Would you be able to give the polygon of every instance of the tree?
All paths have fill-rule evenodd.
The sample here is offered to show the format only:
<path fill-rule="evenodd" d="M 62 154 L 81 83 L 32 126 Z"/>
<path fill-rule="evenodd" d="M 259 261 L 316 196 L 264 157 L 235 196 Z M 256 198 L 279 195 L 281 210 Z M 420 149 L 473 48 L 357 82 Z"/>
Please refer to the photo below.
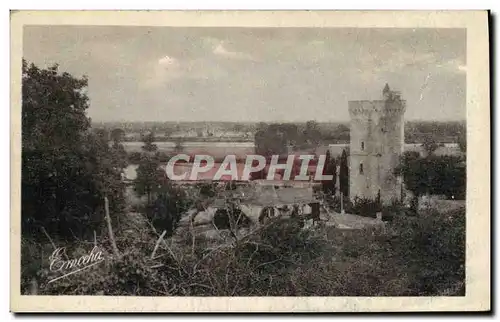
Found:
<path fill-rule="evenodd" d="M 151 133 L 146 134 L 143 139 L 144 144 L 142 147 L 143 151 L 148 152 L 155 152 L 159 149 L 158 148 L 156 144 L 154 144 L 155 140 L 155 137 L 153 132 L 149 132 Z"/>
<path fill-rule="evenodd" d="M 349 195 L 349 174 L 348 157 L 347 153 L 345 149 L 344 148 L 341 155 L 340 162 L 339 176 L 340 192 L 346 197 L 350 196 Z"/>
<path fill-rule="evenodd" d="M 466 132 L 464 131 L 460 131 L 462 132 L 459 132 L 457 140 L 459 142 L 457 142 L 461 152 L 466 153 Z"/>
<path fill-rule="evenodd" d="M 150 205 L 152 200 L 153 195 L 155 191 L 161 184 L 161 180 L 163 175 L 162 171 L 159 167 L 160 165 L 159 161 L 155 158 L 150 156 L 144 155 L 136 171 L 137 172 L 137 176 L 134 183 L 135 190 L 138 196 L 142 196 L 146 195 L 148 205 Z"/>
<path fill-rule="evenodd" d="M 164 135 L 166 138 L 170 138 L 170 136 L 174 133 L 174 129 L 169 127 L 168 127 L 164 129 Z"/>
<path fill-rule="evenodd" d="M 303 133 L 305 138 L 309 144 L 317 145 L 321 140 L 321 133 L 317 122 L 313 120 L 309 120 L 311 121 L 306 122 L 306 126 L 304 131 Z"/>
<path fill-rule="evenodd" d="M 109 142 L 110 135 L 109 131 L 105 128 L 97 128 L 93 130 L 93 132 L 96 138 L 100 141 L 105 142 L 103 141 Z"/>
<path fill-rule="evenodd" d="M 187 196 L 185 191 L 172 185 L 167 182 L 165 182 L 158 188 L 156 197 L 153 203 L 148 208 L 146 215 L 157 231 L 167 231 L 167 236 L 171 236 L 177 227 L 182 214 L 189 209 L 192 204 Z"/>
<path fill-rule="evenodd" d="M 288 128 L 282 124 L 274 123 L 267 126 L 261 124 L 259 125 L 260 129 L 256 133 L 254 138 L 255 144 L 255 150 L 257 154 L 265 156 L 278 155 L 286 154 L 288 151 L 288 146 L 290 143 L 290 139 L 288 136 Z"/>
<path fill-rule="evenodd" d="M 23 60 L 22 73 L 22 156 L 21 193 L 23 234 L 27 233 L 34 237 L 40 232 L 40 227 L 44 227 L 50 233 L 61 228 L 61 235 L 68 233 L 66 222 L 69 217 L 77 214 L 68 207 L 68 203 L 75 202 L 79 211 L 84 206 L 76 201 L 84 199 L 84 191 L 80 184 L 92 183 L 89 177 L 78 173 L 86 173 L 85 165 L 80 162 L 85 154 L 84 148 L 85 134 L 90 125 L 84 111 L 88 108 L 88 98 L 82 91 L 87 85 L 87 80 L 75 78 L 68 74 L 59 74 L 57 64 L 45 70 L 39 68 L 32 64 L 28 66 L 27 62 Z M 96 197 L 88 195 L 88 203 L 92 202 L 94 208 L 98 202 Z M 81 212 L 81 217 L 90 216 L 91 210 Z"/>
<path fill-rule="evenodd" d="M 123 142 L 125 138 L 125 132 L 123 129 L 119 128 L 116 128 L 112 130 L 110 135 L 113 142 L 113 143 L 117 144 Z"/>
<path fill-rule="evenodd" d="M 257 131 L 254 138 L 255 142 L 255 150 L 257 154 L 265 156 L 269 156 L 275 154 L 281 154 L 286 153 L 287 149 L 287 143 L 285 138 L 283 132 L 281 132 L 278 124 L 272 124 L 263 129 Z"/>
<path fill-rule="evenodd" d="M 281 131 L 283 132 L 288 144 L 294 147 L 296 147 L 300 141 L 300 136 L 299 132 L 298 127 L 296 124 L 290 123 L 283 123 L 285 124 L 281 124 Z"/>
<path fill-rule="evenodd" d="M 243 124 L 239 123 L 236 123 L 232 125 L 232 130 L 235 132 L 242 132 L 244 129 Z"/>
<path fill-rule="evenodd" d="M 266 130 L 268 126 L 268 124 L 264 122 L 259 122 L 258 124 L 257 122 L 256 129 L 257 131 Z"/>
<path fill-rule="evenodd" d="M 114 142 L 111 147 L 109 151 L 113 160 L 114 164 L 114 166 L 118 169 L 123 169 L 128 166 L 128 155 L 124 148 L 123 144 L 115 142 Z"/>
<path fill-rule="evenodd" d="M 334 176 L 332 180 L 326 180 L 322 181 L 322 191 L 327 195 L 332 196 L 335 194 L 336 174 L 336 164 L 335 159 L 331 157 L 331 155 L 330 150 L 327 150 L 325 161 L 325 165 L 323 173 L 323 175 L 330 175 Z"/>
<path fill-rule="evenodd" d="M 347 125 L 343 124 L 339 124 L 335 130 L 334 133 L 334 138 L 336 142 L 349 142 L 350 138 L 350 129 Z"/>
<path fill-rule="evenodd" d="M 94 180 L 103 200 L 103 210 L 110 243 L 115 255 L 120 256 L 114 235 L 113 227 L 120 225 L 119 219 L 124 217 L 119 215 L 124 213 L 126 203 L 124 194 L 125 192 L 125 185 L 122 179 L 123 170 L 127 165 L 127 156 L 121 144 L 116 142 L 110 148 L 109 135 L 105 132 L 98 131 L 94 137 L 90 137 L 91 141 L 91 154 L 95 160 L 96 165 L 93 171 Z"/>
<path fill-rule="evenodd" d="M 130 152 L 132 153 L 128 154 L 128 162 L 132 164 L 139 164 L 141 160 L 142 156 L 140 152 L 134 151 L 136 152 Z"/>
<path fill-rule="evenodd" d="M 143 152 L 137 170 L 137 176 L 134 183 L 136 193 L 140 196 L 147 195 L 147 205 L 151 204 L 153 195 L 157 189 L 161 187 L 162 181 L 166 179 L 165 171 L 160 168 L 160 159 L 157 147 L 154 143 L 154 135 L 151 133 L 144 137 L 144 145 L 142 146 Z"/>
<path fill-rule="evenodd" d="M 443 195 L 448 198 L 461 199 L 465 199 L 466 185 L 466 172 L 465 161 L 462 156 L 446 155 L 441 156 L 430 156 L 425 160 L 426 166 L 429 170 L 429 180 L 428 184 L 429 188 L 428 194 Z"/>
<path fill-rule="evenodd" d="M 184 149 L 183 142 L 182 144 L 182 139 L 179 138 L 175 140 L 175 144 L 174 151 L 177 153 L 179 153 L 183 151 Z"/>
<path fill-rule="evenodd" d="M 429 135 L 425 136 L 422 146 L 424 149 L 427 155 L 429 155 L 433 154 L 438 147 L 438 145 L 432 135 Z"/>
<path fill-rule="evenodd" d="M 106 157 L 105 149 L 109 148 L 104 141 L 107 137 L 105 131 L 98 131 L 94 134 L 90 133 L 90 121 L 87 117 L 88 98 L 85 92 L 88 82 L 86 77 L 77 78 L 67 73 L 59 73 L 57 64 L 44 70 L 23 60 L 22 71 L 22 173 L 21 177 L 22 233 L 37 238 L 42 227 L 47 232 L 61 238 L 86 238 L 93 235 L 93 231 L 102 227 L 103 221 L 104 195 L 110 194 L 110 207 L 113 211 L 121 208 L 119 195 L 113 194 L 120 190 L 118 186 L 119 178 L 114 171 L 113 161 Z M 97 148 L 103 151 L 98 153 Z"/>
<path fill-rule="evenodd" d="M 417 211 L 418 201 L 419 197 L 426 194 L 439 195 L 444 195 L 450 198 L 461 199 L 465 198 L 466 184 L 466 175 L 464 161 L 462 157 L 452 156 L 440 156 L 430 155 L 422 158 L 418 152 L 410 151 L 404 153 L 401 159 L 400 165 L 396 168 L 396 174 L 403 176 L 405 187 L 413 193 L 412 208 Z"/>
<path fill-rule="evenodd" d="M 417 210 L 419 196 L 429 192 L 429 169 L 426 164 L 425 159 L 421 157 L 419 153 L 414 151 L 406 151 L 403 155 L 399 166 L 395 170 L 395 174 L 403 177 L 404 184 L 407 189 L 412 192 L 414 197 L 411 204 L 413 210 Z"/>

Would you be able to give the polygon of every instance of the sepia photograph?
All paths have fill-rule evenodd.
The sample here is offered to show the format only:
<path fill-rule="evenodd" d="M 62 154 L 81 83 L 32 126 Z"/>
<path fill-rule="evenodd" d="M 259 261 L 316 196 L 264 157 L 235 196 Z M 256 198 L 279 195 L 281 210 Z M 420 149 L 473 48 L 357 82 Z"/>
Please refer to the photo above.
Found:
<path fill-rule="evenodd" d="M 61 12 L 17 13 L 16 55 L 12 62 L 12 109 L 13 144 L 11 159 L 18 165 L 12 169 L 13 200 L 19 205 L 11 212 L 11 248 L 16 249 L 11 288 L 22 304 L 10 304 L 22 310 L 51 310 L 36 303 L 40 298 L 70 300 L 89 295 L 98 303 L 87 310 L 111 310 L 108 300 L 125 297 L 143 305 L 146 298 L 206 301 L 198 307 L 191 301 L 185 311 L 210 311 L 218 301 L 247 299 L 231 309 L 227 303 L 218 310 L 247 310 L 278 311 L 294 311 L 294 306 L 280 307 L 279 298 L 292 302 L 314 297 L 319 303 L 296 307 L 301 311 L 378 311 L 356 298 L 409 300 L 399 305 L 380 302 L 379 310 L 489 310 L 489 104 L 487 12 L 409 14 L 408 24 L 379 25 L 405 13 L 372 12 L 365 17 L 372 25 L 347 23 L 357 12 L 329 12 L 336 17 L 346 17 L 330 25 L 327 13 L 297 13 L 306 23 L 296 23 L 282 11 L 283 23 L 270 26 L 270 13 L 220 13 L 227 23 L 213 24 L 218 13 L 174 13 L 170 24 L 145 12 L 129 25 L 117 11 L 91 17 Z M 244 24 L 261 14 L 265 23 Z M 430 298 L 449 301 L 432 307 Z M 147 310 L 161 311 L 161 304 L 151 304 Z M 116 24 L 103 19 L 115 14 Z M 122 301 L 118 310 L 129 311 Z"/>

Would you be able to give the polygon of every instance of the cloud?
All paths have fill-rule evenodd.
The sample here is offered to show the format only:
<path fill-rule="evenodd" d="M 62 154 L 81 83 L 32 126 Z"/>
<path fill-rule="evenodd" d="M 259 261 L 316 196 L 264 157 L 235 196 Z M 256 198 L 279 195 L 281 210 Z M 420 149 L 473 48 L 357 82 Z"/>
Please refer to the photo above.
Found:
<path fill-rule="evenodd" d="M 166 55 L 158 59 L 139 67 L 139 76 L 140 86 L 144 89 L 155 89 L 176 80 L 182 79 L 201 80 L 213 79 L 214 80 L 227 76 L 227 72 L 218 64 L 207 63 L 207 60 L 203 58 L 193 59 L 188 59 L 180 60 L 174 57 Z"/>
<path fill-rule="evenodd" d="M 178 65 L 178 63 L 177 59 L 174 58 L 167 55 L 158 60 L 158 64 L 167 68 L 173 67 Z"/>
<path fill-rule="evenodd" d="M 141 80 L 140 85 L 145 88 L 154 88 L 160 86 L 168 81 L 182 76 L 182 71 L 180 62 L 176 58 L 166 55 L 162 57 L 141 67 L 139 71 Z"/>
<path fill-rule="evenodd" d="M 223 42 L 220 42 L 220 43 L 216 45 L 212 52 L 216 55 L 222 57 L 230 59 L 243 60 L 253 60 L 252 56 L 246 53 L 234 51 L 231 51 L 225 48 Z"/>
<path fill-rule="evenodd" d="M 325 45 L 325 41 L 323 40 L 312 40 L 308 42 L 308 46 L 316 46 L 321 47 Z"/>
<path fill-rule="evenodd" d="M 389 52 L 361 49 L 357 58 L 353 64 L 348 65 L 358 77 L 360 81 L 366 84 L 382 81 L 390 75 L 401 74 L 428 73 L 433 75 L 437 73 L 466 73 L 466 67 L 463 61 L 459 58 L 447 58 L 436 52 L 420 52 L 410 49 L 401 49 Z"/>
<path fill-rule="evenodd" d="M 210 62 L 210 57 L 205 56 L 201 56 L 197 58 L 187 59 L 180 60 L 170 55 L 165 55 L 153 62 L 141 67 L 140 73 L 141 83 L 141 87 L 148 89 L 161 87 L 167 83 L 180 78 L 186 79 L 205 80 L 210 79 L 214 80 L 222 77 L 227 76 L 227 72 L 221 64 Z M 255 60 L 251 55 L 242 52 L 227 50 L 222 41 L 211 38 L 209 39 L 203 39 L 212 46 L 212 55 L 226 59 L 237 60 Z"/>
<path fill-rule="evenodd" d="M 414 68 L 418 69 L 425 70 L 429 69 L 429 67 L 436 66 L 438 59 L 434 53 L 420 53 L 401 50 L 393 53 L 386 58 L 384 57 L 376 57 L 377 61 L 382 63 L 376 65 L 375 70 L 379 72 L 399 72 L 406 68 Z"/>
<path fill-rule="evenodd" d="M 449 60 L 437 65 L 438 68 L 453 72 L 458 74 L 465 73 L 467 72 L 467 68 L 465 64 L 462 60 L 458 59 L 451 59 Z"/>

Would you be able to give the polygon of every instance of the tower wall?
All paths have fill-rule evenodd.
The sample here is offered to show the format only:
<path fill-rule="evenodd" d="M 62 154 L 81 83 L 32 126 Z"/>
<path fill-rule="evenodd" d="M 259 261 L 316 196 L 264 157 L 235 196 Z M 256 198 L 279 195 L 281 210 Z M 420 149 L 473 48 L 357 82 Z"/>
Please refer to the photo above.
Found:
<path fill-rule="evenodd" d="M 349 101 L 349 111 L 351 119 L 350 132 L 351 137 L 349 162 L 350 168 L 349 175 L 350 189 L 349 193 L 352 200 L 357 196 L 363 198 L 376 199 L 380 193 L 381 202 L 388 203 L 393 199 L 401 197 L 401 180 L 394 175 L 394 170 L 398 164 L 400 156 L 403 152 L 404 138 L 404 120 L 405 102 L 398 99 L 386 99 L 370 101 Z"/>

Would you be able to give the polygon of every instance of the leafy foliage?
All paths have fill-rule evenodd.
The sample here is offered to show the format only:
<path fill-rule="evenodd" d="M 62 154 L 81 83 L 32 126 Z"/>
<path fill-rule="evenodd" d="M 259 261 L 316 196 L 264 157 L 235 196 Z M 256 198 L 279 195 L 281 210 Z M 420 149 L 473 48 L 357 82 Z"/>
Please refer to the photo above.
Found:
<path fill-rule="evenodd" d="M 399 166 L 396 170 L 397 174 L 403 175 L 405 186 L 409 190 L 417 197 L 425 194 L 438 195 L 444 195 L 449 198 L 461 199 L 465 199 L 466 183 L 466 170 L 464 157 L 458 156 L 438 156 L 432 155 L 425 157 L 421 157 L 417 152 L 406 152 L 403 156 Z"/>
<path fill-rule="evenodd" d="M 362 216 L 368 217 L 375 218 L 377 212 L 381 211 L 381 205 L 379 201 L 366 198 L 361 198 L 356 196 L 353 201 L 347 200 L 345 207 L 346 212 Z"/>
<path fill-rule="evenodd" d="M 427 136 L 433 136 L 437 142 L 447 142 L 451 143 L 456 141 L 457 136 L 461 133 L 466 133 L 466 126 L 465 122 L 447 122 L 425 121 L 410 121 L 405 123 L 405 142 L 410 143 L 422 143 Z"/>
<path fill-rule="evenodd" d="M 110 136 L 111 140 L 116 144 L 118 144 L 124 141 L 125 137 L 125 132 L 123 129 L 119 128 L 116 128 L 111 131 Z"/>
<path fill-rule="evenodd" d="M 323 134 L 320 130 L 319 125 L 316 121 L 309 121 L 300 127 L 296 124 L 284 123 L 270 123 L 272 124 L 259 123 L 254 138 L 256 155 L 257 154 L 265 156 L 287 154 L 289 146 L 290 147 L 295 150 L 300 149 L 315 148 L 323 139 Z"/>
<path fill-rule="evenodd" d="M 255 153 L 261 155 L 266 156 L 275 155 L 286 154 L 289 141 L 287 134 L 282 128 L 281 124 L 271 124 L 265 128 L 260 130 L 256 132 L 255 137 Z"/>
<path fill-rule="evenodd" d="M 306 126 L 303 132 L 303 136 L 306 142 L 306 144 L 315 146 L 316 145 L 320 142 L 322 138 L 322 134 L 316 121 L 308 121 L 307 123 L 306 121 Z"/>
<path fill-rule="evenodd" d="M 187 196 L 185 191 L 169 184 L 165 183 L 158 189 L 156 198 L 152 204 L 147 209 L 146 215 L 150 223 L 154 226 L 157 231 L 167 231 L 167 236 L 171 236 L 177 227 L 182 214 L 186 212 L 192 204 L 192 203 Z"/>
<path fill-rule="evenodd" d="M 109 195 L 112 212 L 118 212 L 122 206 L 120 179 L 120 172 L 124 164 L 122 159 L 118 160 L 114 152 L 110 150 L 104 133 L 89 133 L 90 120 L 85 115 L 88 104 L 88 98 L 85 92 L 88 83 L 86 78 L 76 78 L 67 73 L 59 73 L 57 65 L 45 69 L 41 69 L 23 60 L 22 77 L 22 175 L 21 181 L 22 203 L 22 233 L 40 239 L 48 238 L 41 232 L 41 226 L 51 235 L 56 234 L 61 238 L 83 238 L 90 235 L 102 225 L 103 195 Z"/>
<path fill-rule="evenodd" d="M 147 196 L 148 204 L 149 206 L 155 193 L 167 178 L 164 170 L 160 168 L 160 163 L 159 154 L 157 151 L 157 147 L 154 143 L 154 134 L 149 134 L 144 137 L 143 153 L 142 153 L 139 165 L 136 171 L 137 176 L 134 182 L 134 187 L 138 196 Z"/>
<path fill-rule="evenodd" d="M 323 173 L 323 175 L 332 175 L 334 179 L 330 180 L 326 180 L 322 181 L 322 190 L 325 195 L 329 196 L 333 196 L 335 194 L 336 176 L 336 164 L 335 159 L 331 157 L 331 153 L 330 150 L 327 150 L 325 161 L 325 165 Z"/>
<path fill-rule="evenodd" d="M 432 212 L 416 217 L 398 216 L 383 231 L 366 228 L 347 232 L 330 227 L 320 227 L 314 230 L 303 230 L 300 222 L 293 219 L 277 219 L 236 243 L 214 247 L 202 241 L 197 242 L 192 252 L 190 242 L 175 246 L 169 242 L 162 249 L 162 253 L 153 260 L 148 256 L 155 241 L 155 236 L 145 237 L 140 240 L 133 238 L 124 241 L 129 247 L 121 260 L 111 259 L 97 270 L 85 272 L 46 286 L 43 274 L 40 278 L 42 294 L 87 294 L 165 296 L 444 296 L 463 296 L 465 292 L 465 209 L 444 214 Z"/>
<path fill-rule="evenodd" d="M 158 149 L 157 145 L 153 143 L 155 142 L 155 137 L 153 133 L 152 132 L 145 135 L 143 140 L 144 144 L 142 147 L 143 151 L 148 152 L 156 152 Z"/>
<path fill-rule="evenodd" d="M 340 192 L 345 196 L 343 197 L 348 197 L 349 195 L 349 175 L 348 156 L 346 151 L 345 148 L 342 152 L 340 160 L 340 167 L 339 178 Z"/>
<path fill-rule="evenodd" d="M 466 153 L 466 134 L 465 130 L 458 134 L 458 139 L 457 139 L 459 147 L 461 151 L 461 152 Z"/>
<path fill-rule="evenodd" d="M 435 150 L 439 147 L 437 143 L 432 135 L 426 135 L 422 144 L 422 146 L 427 154 L 429 156 L 433 154 Z"/>

